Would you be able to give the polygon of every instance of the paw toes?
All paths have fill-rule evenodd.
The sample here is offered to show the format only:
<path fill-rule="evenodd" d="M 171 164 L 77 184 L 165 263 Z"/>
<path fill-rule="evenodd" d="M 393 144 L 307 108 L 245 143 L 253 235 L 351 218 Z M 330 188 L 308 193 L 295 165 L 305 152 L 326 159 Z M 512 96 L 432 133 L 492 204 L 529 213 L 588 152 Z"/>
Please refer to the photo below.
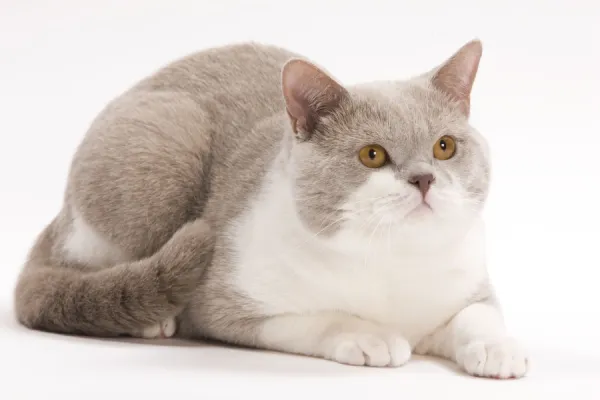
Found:
<path fill-rule="evenodd" d="M 358 341 L 357 341 L 364 355 L 366 365 L 383 367 L 390 364 L 390 356 L 387 344 L 381 339 L 373 335 L 366 335 L 359 337 Z"/>
<path fill-rule="evenodd" d="M 412 352 L 411 347 L 408 341 L 403 338 L 399 337 L 391 337 L 389 346 L 390 350 L 390 359 L 391 357 L 390 366 L 399 366 L 404 364 L 409 361 Z"/>
<path fill-rule="evenodd" d="M 334 350 L 331 358 L 336 361 L 341 363 L 353 365 L 364 365 L 376 367 L 399 366 L 407 362 L 411 354 L 411 348 L 409 343 L 404 339 L 400 337 L 383 333 L 358 333 L 354 334 L 343 334 L 334 340 Z"/>
<path fill-rule="evenodd" d="M 462 355 L 462 360 L 463 366 L 468 373 L 472 375 L 479 376 L 484 376 L 484 367 L 486 363 L 487 359 L 487 353 L 485 349 L 485 345 L 480 342 L 469 344 Z"/>
<path fill-rule="evenodd" d="M 169 338 L 173 336 L 176 330 L 176 322 L 174 318 L 170 318 L 158 324 L 156 324 L 146 328 L 142 329 L 139 335 L 133 335 L 135 336 L 139 336 L 143 338 L 148 339 Z"/>
<path fill-rule="evenodd" d="M 165 320 L 161 325 L 161 337 L 165 338 L 169 338 L 171 337 L 175 334 L 176 328 L 176 322 L 174 318 L 172 318 Z"/>
<path fill-rule="evenodd" d="M 365 358 L 362 350 L 355 341 L 347 340 L 338 344 L 335 350 L 333 359 L 341 363 L 352 365 L 365 365 Z"/>
<path fill-rule="evenodd" d="M 149 339 L 160 337 L 161 331 L 160 323 L 155 325 L 151 326 L 143 329 L 142 330 L 140 335 L 142 338 Z"/>
<path fill-rule="evenodd" d="M 513 379 L 523 377 L 527 372 L 527 358 L 523 350 L 512 339 L 501 339 L 493 341 L 480 341 L 474 342 L 468 345 L 457 354 L 457 360 L 469 374 L 476 376 L 497 379 Z"/>

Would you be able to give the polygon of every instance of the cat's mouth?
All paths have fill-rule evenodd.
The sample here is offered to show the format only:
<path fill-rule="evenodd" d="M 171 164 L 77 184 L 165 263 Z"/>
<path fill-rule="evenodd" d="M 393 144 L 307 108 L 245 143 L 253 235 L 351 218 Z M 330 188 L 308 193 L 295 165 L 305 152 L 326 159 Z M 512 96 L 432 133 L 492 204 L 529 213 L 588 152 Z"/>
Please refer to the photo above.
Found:
<path fill-rule="evenodd" d="M 407 217 L 419 217 L 431 214 L 433 213 L 433 209 L 429 203 L 424 199 L 414 208 L 414 209 L 407 214 Z"/>

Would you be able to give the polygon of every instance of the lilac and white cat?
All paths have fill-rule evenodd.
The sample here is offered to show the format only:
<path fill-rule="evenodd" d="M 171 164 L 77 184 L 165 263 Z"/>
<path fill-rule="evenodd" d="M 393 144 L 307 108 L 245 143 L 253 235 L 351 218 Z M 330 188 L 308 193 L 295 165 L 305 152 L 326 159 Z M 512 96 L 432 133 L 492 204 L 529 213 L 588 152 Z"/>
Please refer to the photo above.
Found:
<path fill-rule="evenodd" d="M 63 208 L 39 237 L 29 256 L 16 288 L 16 313 L 22 324 L 35 329 L 99 336 L 130 335 L 148 337 L 180 335 L 189 338 L 210 338 L 241 345 L 325 358 L 352 365 L 399 366 L 407 362 L 413 352 L 450 358 L 472 375 L 502 378 L 525 376 L 528 368 L 527 354 L 507 332 L 486 272 L 484 228 L 480 215 L 487 195 L 490 167 L 485 139 L 468 123 L 471 90 L 482 54 L 481 42 L 471 41 L 440 66 L 408 81 L 381 82 L 345 87 L 312 63 L 284 49 L 255 44 L 241 44 L 207 50 L 177 61 L 155 72 L 109 104 L 92 124 L 73 159 Z"/>

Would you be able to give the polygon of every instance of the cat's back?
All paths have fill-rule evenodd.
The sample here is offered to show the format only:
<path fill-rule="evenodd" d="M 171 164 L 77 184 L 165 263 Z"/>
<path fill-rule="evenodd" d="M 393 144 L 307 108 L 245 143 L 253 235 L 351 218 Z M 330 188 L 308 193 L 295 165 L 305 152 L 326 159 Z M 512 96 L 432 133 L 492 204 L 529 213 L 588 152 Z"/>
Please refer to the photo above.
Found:
<path fill-rule="evenodd" d="M 228 169 L 221 168 L 231 156 L 257 124 L 284 110 L 281 92 L 281 72 L 283 65 L 295 54 L 273 46 L 245 43 L 204 50 L 170 63 L 144 79 L 108 104 L 92 123 L 73 158 L 65 197 L 67 205 L 65 213 L 75 213 L 102 236 L 122 245 L 125 253 L 139 258 L 153 253 L 184 223 L 203 214 L 205 203 L 211 195 L 210 182 L 224 176 Z"/>
<path fill-rule="evenodd" d="M 281 71 L 285 62 L 299 55 L 282 48 L 250 42 L 212 48 L 185 57 L 165 66 L 149 77 L 143 80 L 133 88 L 131 92 L 176 92 L 190 97 L 208 114 L 212 121 L 220 125 L 222 121 L 228 126 L 241 124 L 248 126 L 283 109 L 283 99 L 281 93 Z"/>

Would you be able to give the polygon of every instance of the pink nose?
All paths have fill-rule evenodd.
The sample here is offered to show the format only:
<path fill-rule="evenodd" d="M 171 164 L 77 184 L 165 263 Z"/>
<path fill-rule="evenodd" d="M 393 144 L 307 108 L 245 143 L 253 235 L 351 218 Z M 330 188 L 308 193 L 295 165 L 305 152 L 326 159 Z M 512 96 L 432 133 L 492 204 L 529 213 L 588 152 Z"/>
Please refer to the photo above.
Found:
<path fill-rule="evenodd" d="M 419 188 L 419 189 L 424 199 L 431 185 L 435 180 L 434 176 L 431 174 L 422 174 L 420 175 L 415 175 L 408 179 L 409 183 Z"/>

